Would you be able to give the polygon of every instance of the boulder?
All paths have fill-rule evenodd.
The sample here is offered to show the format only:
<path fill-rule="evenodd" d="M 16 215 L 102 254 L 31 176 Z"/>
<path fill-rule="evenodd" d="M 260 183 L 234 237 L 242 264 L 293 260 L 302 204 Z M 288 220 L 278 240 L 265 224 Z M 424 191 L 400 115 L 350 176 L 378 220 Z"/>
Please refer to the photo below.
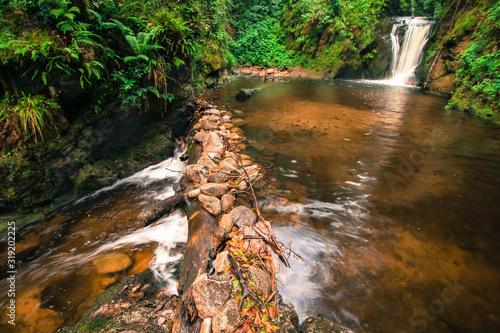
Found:
<path fill-rule="evenodd" d="M 187 175 L 189 179 L 196 183 L 203 183 L 210 171 L 208 167 L 204 165 L 194 164 L 192 165 L 187 166 L 186 171 L 186 175 Z"/>
<path fill-rule="evenodd" d="M 229 299 L 216 315 L 212 318 L 212 329 L 213 333 L 230 333 L 236 330 L 240 321 L 240 315 L 238 307 L 238 303 L 233 299 Z"/>
<path fill-rule="evenodd" d="M 213 108 L 205 110 L 202 112 L 207 115 L 214 115 L 221 116 L 221 111 L 217 109 Z"/>
<path fill-rule="evenodd" d="M 220 220 L 219 223 L 220 227 L 224 228 L 225 230 L 230 231 L 230 228 L 232 224 L 232 217 L 228 214 L 224 214 Z"/>
<path fill-rule="evenodd" d="M 214 158 L 220 159 L 222 155 L 223 149 L 224 147 L 223 142 L 219 135 L 213 132 L 212 132 L 207 135 L 207 136 L 203 142 L 203 146 L 204 152 L 208 154 L 209 157 Z"/>
<path fill-rule="evenodd" d="M 216 130 L 218 129 L 218 125 L 211 121 L 207 118 L 202 118 L 199 123 L 200 123 L 202 129 L 205 130 Z"/>
<path fill-rule="evenodd" d="M 250 209 L 244 206 L 239 206 L 233 209 L 232 209 L 230 213 L 229 214 L 231 217 L 233 222 L 234 222 L 240 227 L 244 226 L 248 226 L 251 227 L 256 220 L 257 219 L 257 215 Z"/>
<path fill-rule="evenodd" d="M 222 162 L 218 164 L 221 171 L 225 172 L 230 173 L 238 170 L 235 167 L 230 164 L 226 162 Z"/>
<path fill-rule="evenodd" d="M 121 253 L 112 253 L 105 256 L 94 260 L 93 263 L 96 269 L 99 274 L 105 274 L 119 272 L 124 270 L 131 266 L 132 262 L 131 258 L 125 254 Z"/>
<path fill-rule="evenodd" d="M 203 194 L 216 197 L 224 195 L 229 189 L 228 185 L 224 184 L 214 183 L 209 183 L 201 186 L 200 189 Z"/>
<path fill-rule="evenodd" d="M 216 163 L 206 154 L 203 154 L 199 159 L 197 162 L 197 164 L 207 166 L 211 172 L 212 172 L 218 169 L 218 167 Z"/>
<path fill-rule="evenodd" d="M 223 272 L 230 263 L 230 262 L 227 256 L 229 252 L 227 251 L 223 251 L 219 253 L 218 253 L 213 263 L 213 266 L 216 272 L 219 273 Z"/>
<path fill-rule="evenodd" d="M 202 206 L 211 214 L 215 216 L 216 216 L 220 215 L 221 211 L 221 204 L 220 200 L 213 196 L 206 195 L 202 194 L 201 193 L 198 197 L 198 198 Z"/>
<path fill-rule="evenodd" d="M 222 173 L 213 173 L 209 175 L 207 181 L 210 183 L 224 183 L 227 181 L 228 177 L 228 176 Z"/>
<path fill-rule="evenodd" d="M 200 189 L 195 189 L 188 192 L 188 197 L 192 199 L 193 199 L 199 196 L 200 192 Z"/>
<path fill-rule="evenodd" d="M 232 209 L 234 205 L 234 198 L 232 195 L 228 194 L 224 194 L 221 199 L 221 208 L 223 212 L 226 212 Z"/>
<path fill-rule="evenodd" d="M 215 277 L 210 277 L 205 273 L 197 278 L 193 283 L 192 287 L 193 287 L 192 293 L 195 304 L 198 311 L 198 315 L 203 319 L 211 317 L 212 318 L 218 313 L 229 298 L 232 287 L 231 284 L 231 280 L 226 280 Z"/>
<path fill-rule="evenodd" d="M 205 138 L 208 134 L 206 131 L 202 130 L 195 134 L 196 135 L 192 138 L 196 141 L 200 143 L 204 143 L 203 142 Z"/>
<path fill-rule="evenodd" d="M 251 274 L 250 280 L 254 282 L 258 294 L 260 294 L 259 289 L 262 293 L 262 295 L 267 295 L 271 292 L 273 288 L 271 279 L 269 275 L 264 271 L 263 270 L 253 266 L 249 266 L 246 271 L 250 274 Z"/>
<path fill-rule="evenodd" d="M 240 168 L 239 167 L 238 162 L 232 158 L 225 158 L 222 162 L 228 163 L 229 164 L 235 168 L 236 169 Z"/>

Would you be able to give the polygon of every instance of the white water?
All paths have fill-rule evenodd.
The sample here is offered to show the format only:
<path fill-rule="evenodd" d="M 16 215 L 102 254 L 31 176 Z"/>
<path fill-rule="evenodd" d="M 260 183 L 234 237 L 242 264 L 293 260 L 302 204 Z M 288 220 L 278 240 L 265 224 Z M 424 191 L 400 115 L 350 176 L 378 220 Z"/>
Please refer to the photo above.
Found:
<path fill-rule="evenodd" d="M 423 58 L 424 48 L 429 38 L 433 22 L 423 18 L 416 17 L 412 18 L 408 17 L 404 17 L 399 19 L 394 25 L 391 32 L 392 50 L 393 57 L 391 65 L 391 77 L 384 81 L 388 84 L 395 85 L 416 85 L 415 71 Z M 398 32 L 403 27 L 407 28 L 404 36 L 402 46 L 399 39 Z"/>

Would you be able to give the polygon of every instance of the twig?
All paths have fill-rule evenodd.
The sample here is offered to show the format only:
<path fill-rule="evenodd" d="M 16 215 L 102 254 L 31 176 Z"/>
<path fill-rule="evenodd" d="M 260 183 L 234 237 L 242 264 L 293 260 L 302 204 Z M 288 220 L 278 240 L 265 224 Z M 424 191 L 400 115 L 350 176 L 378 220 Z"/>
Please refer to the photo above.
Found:
<path fill-rule="evenodd" d="M 241 286 L 242 294 L 242 298 L 240 299 L 239 306 L 240 309 L 245 298 L 248 297 L 252 298 L 255 301 L 260 305 L 264 305 L 262 301 L 254 294 L 247 287 L 241 271 L 238 265 L 233 257 L 230 253 L 227 254 L 228 258 L 232 265 L 238 278 L 240 286 Z"/>

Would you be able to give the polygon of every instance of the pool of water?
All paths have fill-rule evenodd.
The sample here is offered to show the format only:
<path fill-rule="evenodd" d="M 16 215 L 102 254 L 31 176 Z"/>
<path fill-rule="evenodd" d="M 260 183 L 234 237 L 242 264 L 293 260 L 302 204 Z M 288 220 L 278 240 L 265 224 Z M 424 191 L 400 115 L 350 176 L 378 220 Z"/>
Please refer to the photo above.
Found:
<path fill-rule="evenodd" d="M 269 197 L 264 213 L 280 239 L 306 260 L 302 263 L 290 258 L 291 270 L 282 267 L 280 291 L 285 300 L 294 304 L 301 319 L 311 315 L 321 316 L 359 332 L 500 332 L 500 246 L 498 241 L 500 214 L 500 129 L 445 110 L 446 99 L 422 94 L 415 88 L 382 85 L 372 82 L 298 80 L 287 82 L 266 82 L 254 79 L 239 78 L 203 94 L 221 109 L 243 111 L 247 124 L 242 126 L 248 141 L 247 153 L 267 169 L 268 190 L 257 193 L 261 201 Z M 186 167 L 178 159 L 169 159 L 76 201 L 43 222 L 20 231 L 16 247 L 18 264 L 16 278 L 16 332 L 52 332 L 59 327 L 72 324 L 80 318 L 103 290 L 127 276 L 151 267 L 173 293 L 177 268 L 187 236 L 187 220 L 179 214 L 163 218 L 147 228 L 136 226 L 135 219 L 142 210 L 173 194 L 172 187 Z M 99 273 L 96 260 L 117 253 L 125 255 L 131 260 L 126 269 L 111 273 Z M 9 285 L 3 271 L 0 283 L 0 315 L 6 319 Z M 237 89 L 257 87 L 262 89 L 245 102 L 234 99 Z M 5 267 L 7 255 L 5 248 L 0 248 L 0 266 Z M 11 332 L 12 328 L 2 319 L 0 331 Z"/>
<path fill-rule="evenodd" d="M 219 108 L 243 110 L 247 123 L 243 128 L 249 142 L 247 151 L 268 168 L 268 175 L 271 181 L 270 200 L 265 212 L 273 222 L 278 236 L 292 244 L 292 248 L 306 259 L 304 263 L 292 262 L 292 270 L 282 272 L 280 278 L 286 284 L 280 290 L 285 299 L 294 303 L 302 320 L 309 315 L 318 315 L 362 332 L 491 332 L 500 330 L 500 247 L 497 239 L 500 229 L 500 207 L 497 201 L 500 194 L 500 129 L 446 110 L 446 99 L 422 94 L 417 88 L 381 85 L 371 82 L 302 80 L 274 83 L 238 78 L 206 94 Z M 237 89 L 260 86 L 261 90 L 249 99 L 241 102 L 234 99 Z"/>

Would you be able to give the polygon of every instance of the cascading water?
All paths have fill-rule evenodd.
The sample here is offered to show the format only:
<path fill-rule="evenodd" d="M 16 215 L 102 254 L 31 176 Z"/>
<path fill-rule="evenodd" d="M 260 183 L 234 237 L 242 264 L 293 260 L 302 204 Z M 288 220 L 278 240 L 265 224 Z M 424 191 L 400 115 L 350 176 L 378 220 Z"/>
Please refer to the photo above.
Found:
<path fill-rule="evenodd" d="M 391 32 L 392 50 L 393 56 L 391 66 L 391 75 L 388 79 L 389 83 L 396 85 L 413 85 L 416 83 L 415 74 L 415 70 L 422 60 L 424 48 L 429 38 L 434 21 L 424 17 L 403 17 L 397 18 Z M 403 40 L 402 47 L 399 38 L 399 33 L 402 28 L 406 28 Z"/>

